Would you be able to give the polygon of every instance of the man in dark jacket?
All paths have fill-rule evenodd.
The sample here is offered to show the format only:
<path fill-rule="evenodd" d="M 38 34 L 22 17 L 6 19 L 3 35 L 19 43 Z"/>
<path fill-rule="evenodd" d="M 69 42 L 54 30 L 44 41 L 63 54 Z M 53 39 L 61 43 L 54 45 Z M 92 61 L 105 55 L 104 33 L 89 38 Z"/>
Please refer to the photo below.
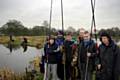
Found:
<path fill-rule="evenodd" d="M 96 47 L 94 41 L 90 39 L 90 34 L 87 30 L 86 32 L 85 30 L 83 40 L 80 44 L 79 43 L 80 49 L 78 49 L 78 56 L 79 54 L 78 59 L 80 64 L 79 65 L 79 66 L 81 70 L 80 69 L 81 75 L 81 80 L 85 80 L 86 77 L 86 80 L 92 80 L 92 76 L 94 68 L 95 57 L 96 53 Z"/>
<path fill-rule="evenodd" d="M 83 40 L 85 29 L 83 28 L 81 28 L 79 32 L 78 41 L 77 45 L 78 47 L 78 52 L 77 50 L 78 54 L 78 58 L 77 62 L 78 68 L 78 79 L 80 79 L 82 74 L 81 75 L 81 70 L 80 72 L 81 68 L 81 66 L 80 62 L 81 64 L 80 60 L 80 56 L 79 52 L 81 51 L 81 47 L 83 42 Z"/>
<path fill-rule="evenodd" d="M 50 43 L 46 44 L 45 49 L 45 55 L 47 59 L 47 79 L 50 80 L 50 79 L 53 80 L 58 80 L 57 73 L 57 64 L 58 60 L 57 62 L 57 56 L 59 51 L 59 47 L 58 46 L 55 42 L 55 40 L 54 36 L 51 36 L 49 40 L 49 42 Z M 51 76 L 52 74 L 52 79 L 50 78 Z"/>
<path fill-rule="evenodd" d="M 71 76 L 71 69 L 72 55 L 72 47 L 74 43 L 72 40 L 72 34 L 69 32 L 66 37 L 65 42 L 64 40 L 64 44 L 65 54 L 64 52 L 65 56 L 65 66 L 66 76 L 66 80 L 70 80 Z"/>
<path fill-rule="evenodd" d="M 97 67 L 98 67 L 99 73 L 98 75 L 97 73 L 97 80 L 120 80 L 119 78 L 120 76 L 120 51 L 119 47 L 115 44 L 108 33 L 104 32 L 102 32 L 100 36 L 101 45 L 99 47 L 99 54 L 98 59 L 99 57 L 98 61 L 99 63 Z"/>

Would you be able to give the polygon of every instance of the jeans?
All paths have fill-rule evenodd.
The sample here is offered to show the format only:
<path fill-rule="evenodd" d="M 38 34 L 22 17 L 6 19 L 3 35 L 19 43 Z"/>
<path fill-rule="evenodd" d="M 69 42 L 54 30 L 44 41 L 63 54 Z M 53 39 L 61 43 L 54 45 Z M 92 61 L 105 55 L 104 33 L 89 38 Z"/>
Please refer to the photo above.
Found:
<path fill-rule="evenodd" d="M 47 67 L 47 74 L 48 80 L 51 80 L 49 79 L 54 80 L 58 80 L 57 71 L 57 64 L 48 64 Z"/>

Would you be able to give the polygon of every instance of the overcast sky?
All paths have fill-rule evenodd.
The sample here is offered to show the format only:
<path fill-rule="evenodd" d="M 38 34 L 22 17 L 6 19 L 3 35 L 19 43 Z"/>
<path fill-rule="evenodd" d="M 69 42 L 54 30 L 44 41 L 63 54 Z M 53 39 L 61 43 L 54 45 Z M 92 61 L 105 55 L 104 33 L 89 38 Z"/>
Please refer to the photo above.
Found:
<path fill-rule="evenodd" d="M 41 25 L 41 23 L 45 20 L 49 20 L 49 14 L 50 4 L 50 0 L 0 0 L 0 26 L 1 26 L 7 22 L 8 20 L 15 19 L 20 21 L 27 27 L 32 27 L 35 25 Z M 84 28 L 90 29 L 91 19 L 91 7 L 90 0 L 63 0 L 64 6 L 64 11 L 65 27 L 72 26 L 77 29 L 81 27 L 86 27 Z M 119 26 L 120 28 L 120 0 L 96 0 L 96 9 L 95 13 L 96 17 L 96 23 L 98 28 L 106 28 Z M 53 0 L 53 17 L 52 26 L 58 28 L 56 29 L 60 29 L 61 25 L 60 8 L 60 0 Z"/>

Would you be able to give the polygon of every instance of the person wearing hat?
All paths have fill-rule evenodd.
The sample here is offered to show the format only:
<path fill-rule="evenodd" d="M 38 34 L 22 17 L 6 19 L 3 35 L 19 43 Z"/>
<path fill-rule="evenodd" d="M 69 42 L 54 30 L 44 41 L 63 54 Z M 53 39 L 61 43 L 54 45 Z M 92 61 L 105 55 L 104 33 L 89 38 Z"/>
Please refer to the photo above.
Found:
<path fill-rule="evenodd" d="M 102 32 L 100 36 L 101 45 L 99 47 L 99 51 L 97 63 L 97 69 L 99 70 L 99 74 L 95 75 L 97 76 L 96 79 L 97 80 L 120 80 L 120 50 L 119 48 L 112 39 L 110 35 L 106 32 Z"/>
<path fill-rule="evenodd" d="M 58 46 L 55 42 L 55 37 L 54 36 L 50 36 L 49 39 L 49 43 L 47 43 L 44 50 L 45 50 L 45 53 L 48 67 L 47 65 L 47 79 L 50 80 L 50 79 L 53 80 L 58 80 L 57 71 L 57 65 L 58 61 L 57 60 L 57 56 L 59 51 L 59 47 Z M 51 77 L 52 74 L 52 79 Z"/>
<path fill-rule="evenodd" d="M 63 31 L 59 30 L 57 33 L 56 44 L 59 46 L 60 50 L 58 53 L 57 58 L 58 62 L 57 66 L 58 64 L 57 68 L 57 72 L 58 76 L 60 79 L 61 80 L 65 79 L 64 78 L 64 64 L 62 63 L 63 59 L 62 61 L 63 55 L 63 53 L 61 49 L 62 49 L 64 41 L 64 35 Z"/>

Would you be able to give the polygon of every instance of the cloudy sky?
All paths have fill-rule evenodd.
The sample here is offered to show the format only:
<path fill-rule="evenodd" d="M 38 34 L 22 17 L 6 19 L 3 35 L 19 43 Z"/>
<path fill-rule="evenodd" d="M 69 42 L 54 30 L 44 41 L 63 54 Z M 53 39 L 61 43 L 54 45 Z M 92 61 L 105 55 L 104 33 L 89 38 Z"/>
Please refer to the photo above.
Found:
<path fill-rule="evenodd" d="M 28 27 L 32 27 L 35 25 L 41 25 L 41 23 L 45 20 L 49 20 L 49 14 L 50 4 L 50 0 L 0 0 L 0 26 L 1 26 L 7 22 L 8 20 L 15 19 L 21 21 L 24 25 Z M 68 26 L 72 26 L 77 29 L 81 27 L 86 27 L 84 28 L 90 29 L 91 19 L 91 7 L 90 0 L 63 0 L 64 6 L 64 11 L 65 25 L 66 29 Z M 96 9 L 95 13 L 96 17 L 96 23 L 98 28 L 106 28 L 119 26 L 120 28 L 120 0 L 96 0 Z M 53 0 L 53 14 L 52 27 L 57 27 L 55 28 L 60 29 L 61 25 L 60 8 L 60 0 Z"/>

